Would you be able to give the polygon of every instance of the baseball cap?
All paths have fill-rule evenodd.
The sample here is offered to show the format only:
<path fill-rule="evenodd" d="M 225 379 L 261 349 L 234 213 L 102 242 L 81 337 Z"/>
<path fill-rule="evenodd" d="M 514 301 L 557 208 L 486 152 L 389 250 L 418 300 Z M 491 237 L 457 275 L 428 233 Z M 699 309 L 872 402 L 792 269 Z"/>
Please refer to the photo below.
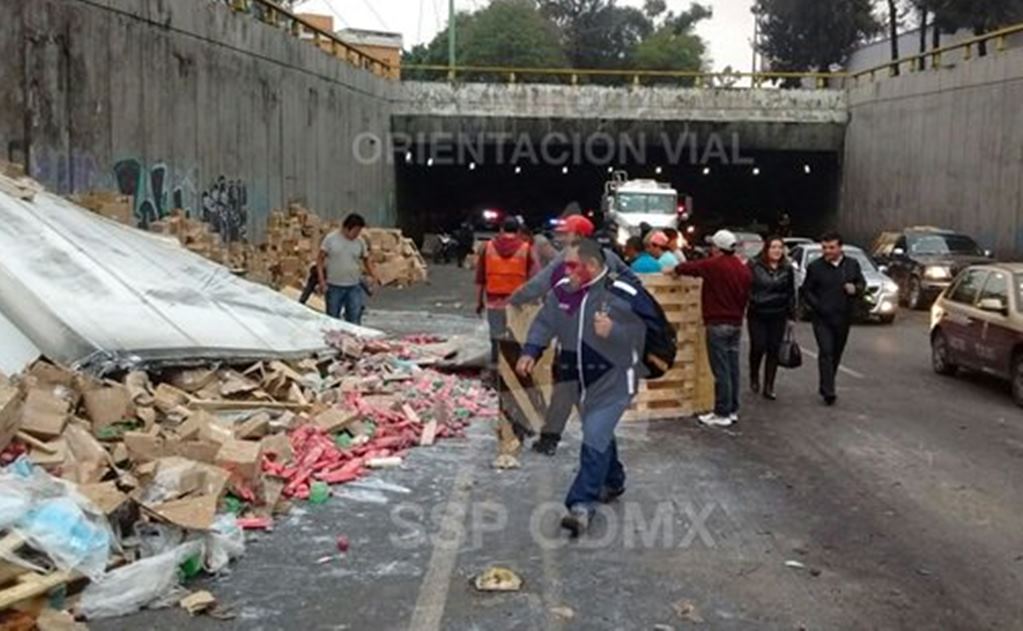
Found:
<path fill-rule="evenodd" d="M 660 247 L 665 247 L 669 245 L 670 241 L 666 234 L 661 231 L 656 231 L 650 235 L 649 242 L 653 245 Z"/>
<path fill-rule="evenodd" d="M 721 250 L 728 251 L 732 251 L 735 249 L 738 240 L 735 234 L 728 230 L 720 230 L 707 239 L 709 243 Z"/>
<path fill-rule="evenodd" d="M 595 229 L 593 223 L 585 217 L 580 215 L 573 215 L 568 217 L 557 226 L 556 231 L 562 233 L 568 233 L 575 234 L 582 237 L 591 237 Z"/>

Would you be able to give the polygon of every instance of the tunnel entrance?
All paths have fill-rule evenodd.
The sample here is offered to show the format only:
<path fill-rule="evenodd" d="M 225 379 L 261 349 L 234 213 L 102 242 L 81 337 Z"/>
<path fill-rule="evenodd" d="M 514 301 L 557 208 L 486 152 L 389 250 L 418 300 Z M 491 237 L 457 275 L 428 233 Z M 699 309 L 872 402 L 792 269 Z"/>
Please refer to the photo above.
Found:
<path fill-rule="evenodd" d="M 576 203 L 584 212 L 598 210 L 605 184 L 614 168 L 625 170 L 632 179 L 648 178 L 671 184 L 683 198 L 691 198 L 691 219 L 703 228 L 762 226 L 761 231 L 772 230 L 783 212 L 791 215 L 793 235 L 814 236 L 834 224 L 840 181 L 840 156 L 832 152 L 768 151 L 741 152 L 728 160 L 671 162 L 670 151 L 647 151 L 644 160 L 596 164 L 572 161 L 553 163 L 513 162 L 514 148 L 491 146 L 475 154 L 441 151 L 427 145 L 418 145 L 395 155 L 398 214 L 402 229 L 418 238 L 425 232 L 452 231 L 466 218 L 476 217 L 485 209 L 497 209 L 510 215 L 523 215 L 533 229 L 545 227 L 551 219 L 560 216 L 570 204 Z"/>

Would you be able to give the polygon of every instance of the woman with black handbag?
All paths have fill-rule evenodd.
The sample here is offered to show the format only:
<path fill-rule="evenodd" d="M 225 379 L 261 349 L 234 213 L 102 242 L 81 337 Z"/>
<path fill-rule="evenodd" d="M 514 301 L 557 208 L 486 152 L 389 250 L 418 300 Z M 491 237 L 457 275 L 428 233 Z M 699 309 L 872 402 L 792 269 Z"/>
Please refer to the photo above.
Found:
<path fill-rule="evenodd" d="M 748 325 L 751 344 L 749 360 L 751 387 L 755 393 L 761 393 L 768 400 L 776 400 L 775 383 L 779 362 L 779 352 L 795 307 L 795 283 L 793 266 L 786 256 L 784 241 L 778 237 L 769 237 L 761 254 L 750 262 L 753 280 L 750 304 L 748 311 Z M 763 385 L 761 389 L 760 371 L 761 363 L 765 364 Z"/>

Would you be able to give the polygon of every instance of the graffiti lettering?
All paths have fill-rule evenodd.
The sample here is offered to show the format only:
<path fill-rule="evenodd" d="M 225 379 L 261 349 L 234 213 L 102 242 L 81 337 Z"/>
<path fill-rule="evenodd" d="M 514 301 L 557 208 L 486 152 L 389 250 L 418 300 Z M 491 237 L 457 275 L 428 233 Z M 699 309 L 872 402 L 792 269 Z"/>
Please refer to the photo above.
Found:
<path fill-rule="evenodd" d="M 228 180 L 223 174 L 199 195 L 190 174 L 179 177 L 164 163 L 157 163 L 147 168 L 140 160 L 129 158 L 117 162 L 113 168 L 116 186 L 121 194 L 132 197 L 134 214 L 138 227 L 148 228 L 151 223 L 165 219 L 176 209 L 180 209 L 186 217 L 196 218 L 210 225 L 211 232 L 217 233 L 224 244 L 247 239 L 248 193 L 246 185 L 239 179 Z"/>

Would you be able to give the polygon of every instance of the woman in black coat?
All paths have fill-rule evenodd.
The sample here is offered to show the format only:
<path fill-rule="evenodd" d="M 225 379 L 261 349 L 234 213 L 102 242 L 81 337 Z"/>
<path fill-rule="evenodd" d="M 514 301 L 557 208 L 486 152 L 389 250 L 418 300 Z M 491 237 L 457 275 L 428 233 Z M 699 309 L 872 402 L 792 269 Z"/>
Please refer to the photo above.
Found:
<path fill-rule="evenodd" d="M 770 400 L 776 400 L 775 387 L 779 353 L 788 322 L 793 317 L 796 297 L 793 266 L 786 256 L 784 243 L 780 237 L 767 238 L 762 254 L 750 262 L 753 279 L 748 318 L 749 333 L 751 342 L 750 363 L 751 387 L 755 393 L 761 392 L 760 370 L 761 364 L 765 363 L 763 386 L 763 396 Z"/>

